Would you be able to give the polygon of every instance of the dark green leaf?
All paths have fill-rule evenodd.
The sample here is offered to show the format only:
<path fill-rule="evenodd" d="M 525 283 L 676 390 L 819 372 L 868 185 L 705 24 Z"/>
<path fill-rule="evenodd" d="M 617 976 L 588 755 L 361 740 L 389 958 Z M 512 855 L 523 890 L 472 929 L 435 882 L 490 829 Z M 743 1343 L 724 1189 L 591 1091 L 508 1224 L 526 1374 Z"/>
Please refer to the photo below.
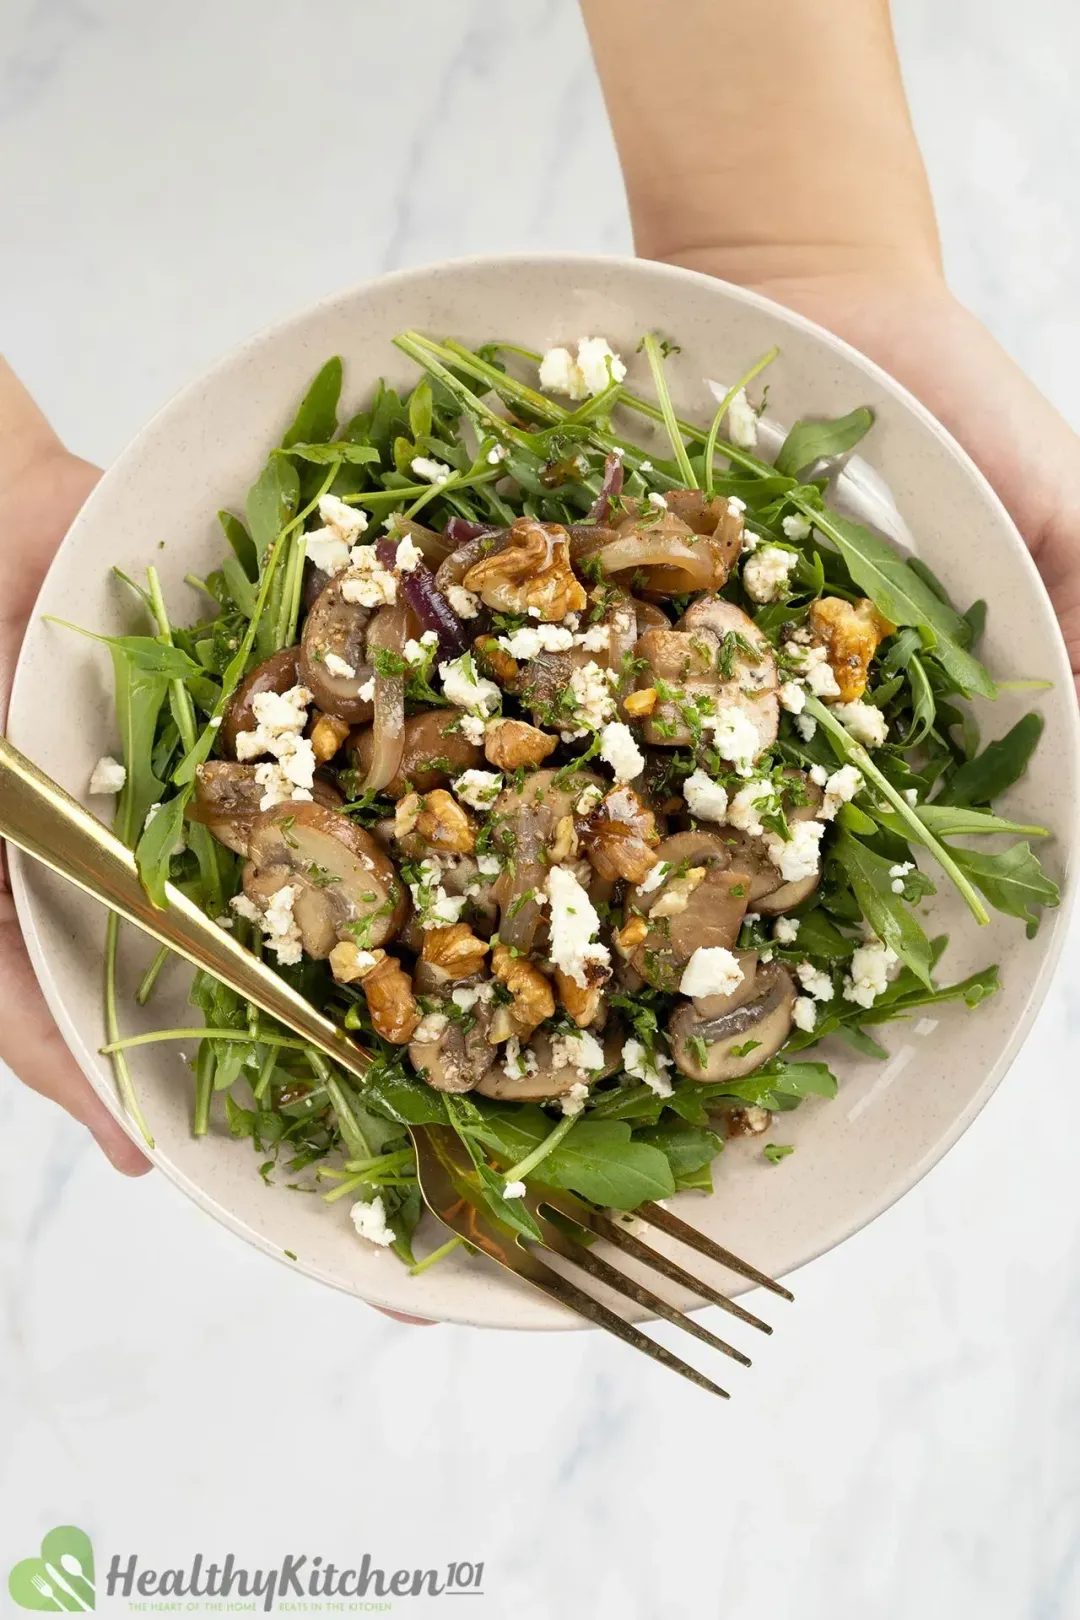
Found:
<path fill-rule="evenodd" d="M 934 655 L 964 693 L 995 697 L 997 688 L 986 670 L 962 647 L 968 633 L 961 619 L 890 546 L 863 526 L 824 512 L 815 518 L 816 526 L 839 548 L 853 579 L 884 615 L 895 624 L 929 629 L 934 639 Z"/>
<path fill-rule="evenodd" d="M 1029 934 L 1039 925 L 1038 907 L 1056 907 L 1061 899 L 1058 886 L 1045 875 L 1037 858 L 1025 841 L 996 854 L 973 851 L 950 844 L 949 851 L 962 871 L 979 889 L 990 904 L 999 911 L 1023 919 L 1029 926 Z"/>
<path fill-rule="evenodd" d="M 408 413 L 411 434 L 414 441 L 426 440 L 432 431 L 433 413 L 433 395 L 430 381 L 424 376 L 414 388 L 409 398 Z"/>
<path fill-rule="evenodd" d="M 872 412 L 861 406 L 843 417 L 832 420 L 798 422 L 791 428 L 775 461 L 776 472 L 784 476 L 796 477 L 819 461 L 837 456 L 849 450 L 863 438 L 873 423 Z"/>
<path fill-rule="evenodd" d="M 290 446 L 281 454 L 298 457 L 309 463 L 319 465 L 329 465 L 335 462 L 354 464 L 378 463 L 379 452 L 372 446 L 355 444 L 344 440 L 336 440 L 330 443 L 298 443 Z"/>
<path fill-rule="evenodd" d="M 712 1191 L 712 1183 L 709 1168 L 723 1147 L 723 1141 L 715 1132 L 678 1120 L 665 1119 L 662 1123 L 636 1131 L 632 1140 L 638 1143 L 643 1142 L 660 1149 L 670 1164 L 677 1188 L 693 1188 Z"/>
<path fill-rule="evenodd" d="M 864 916 L 878 937 L 898 955 L 926 985 L 930 986 L 931 951 L 929 941 L 902 897 L 892 893 L 891 860 L 878 854 L 847 832 L 841 832 L 830 853 L 846 872 Z"/>
<path fill-rule="evenodd" d="M 165 905 L 165 885 L 168 879 L 172 855 L 183 829 L 185 808 L 192 790 L 186 787 L 175 797 L 163 805 L 139 837 L 136 852 L 136 862 L 142 884 L 153 904 L 160 909 Z"/>
<path fill-rule="evenodd" d="M 825 916 L 819 908 L 799 917 L 800 927 L 794 947 L 802 956 L 819 957 L 832 961 L 846 959 L 852 954 L 855 942 L 845 937 Z"/>
<path fill-rule="evenodd" d="M 240 564 L 248 580 L 253 581 L 258 577 L 258 559 L 255 546 L 245 526 L 241 520 L 226 510 L 219 510 L 218 519 L 231 547 L 236 559 Z"/>
<path fill-rule="evenodd" d="M 246 512 L 251 536 L 261 565 L 267 551 L 273 544 L 281 530 L 296 514 L 299 498 L 299 479 L 295 468 L 289 460 L 282 456 L 273 455 L 247 495 Z"/>
<path fill-rule="evenodd" d="M 162 673 L 139 667 L 114 645 L 112 651 L 117 715 L 127 778 L 118 802 L 115 824 L 117 835 L 131 848 L 138 841 L 149 808 L 164 795 L 164 783 L 154 773 L 154 740 L 159 717 L 168 689 L 168 678 Z"/>
<path fill-rule="evenodd" d="M 1031 712 L 1015 724 L 1005 736 L 988 744 L 981 754 L 960 767 L 948 783 L 936 803 L 956 805 L 976 805 L 990 803 L 1016 782 L 1024 773 L 1042 734 L 1044 723 L 1039 713 Z"/>
<path fill-rule="evenodd" d="M 298 409 L 294 420 L 282 439 L 282 448 L 290 449 L 300 444 L 324 442 L 332 438 L 337 429 L 337 412 L 343 380 L 343 365 L 340 357 L 331 357 L 313 379 Z"/>

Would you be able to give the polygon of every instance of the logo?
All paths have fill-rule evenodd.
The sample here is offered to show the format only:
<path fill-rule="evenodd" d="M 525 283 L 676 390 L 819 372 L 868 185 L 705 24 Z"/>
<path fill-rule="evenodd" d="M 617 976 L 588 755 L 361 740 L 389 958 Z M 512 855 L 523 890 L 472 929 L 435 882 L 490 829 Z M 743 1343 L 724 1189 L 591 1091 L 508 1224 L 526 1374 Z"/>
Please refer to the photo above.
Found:
<path fill-rule="evenodd" d="M 76 1613 L 94 1610 L 96 1594 L 93 1548 L 89 1537 L 74 1525 L 53 1528 L 43 1539 L 39 1556 L 26 1559 L 16 1565 L 9 1576 L 9 1593 L 17 1605 L 26 1610 Z"/>

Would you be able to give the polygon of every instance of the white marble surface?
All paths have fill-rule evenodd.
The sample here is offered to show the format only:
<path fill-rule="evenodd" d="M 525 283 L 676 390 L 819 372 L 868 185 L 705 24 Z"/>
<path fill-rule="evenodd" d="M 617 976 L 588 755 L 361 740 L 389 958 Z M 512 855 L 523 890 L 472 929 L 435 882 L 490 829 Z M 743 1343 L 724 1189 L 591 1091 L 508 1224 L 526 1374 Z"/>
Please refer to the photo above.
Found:
<path fill-rule="evenodd" d="M 1077 1175 L 1080 939 L 1075 931 L 1055 988 L 1009 1079 L 959 1146 L 900 1207 L 798 1278 L 798 1302 L 723 1409 L 594 1334 L 536 1338 L 398 1326 L 262 1260 L 219 1230 L 159 1179 L 123 1183 L 70 1123 L 0 1076 L 0 1568 L 35 1549 L 41 1530 L 74 1519 L 106 1546 L 171 1561 L 229 1547 L 255 1564 L 299 1548 L 336 1558 L 365 1548 L 389 1564 L 485 1559 L 488 1613 L 517 1620 L 764 1620 L 1065 1620 L 1080 1613 L 1080 1469 L 1073 1427 L 1080 1398 L 1080 1179 Z M 630 237 L 610 139 L 572 0 L 227 0 L 164 7 L 135 0 L 5 0 L 0 22 L 0 343 L 76 448 L 105 461 L 175 388 L 253 328 L 327 291 L 394 266 L 477 250 L 535 247 L 625 251 Z M 1080 15 L 1064 0 L 993 0 L 896 0 L 898 35 L 957 287 L 1073 420 L 1080 423 L 1076 77 Z"/>

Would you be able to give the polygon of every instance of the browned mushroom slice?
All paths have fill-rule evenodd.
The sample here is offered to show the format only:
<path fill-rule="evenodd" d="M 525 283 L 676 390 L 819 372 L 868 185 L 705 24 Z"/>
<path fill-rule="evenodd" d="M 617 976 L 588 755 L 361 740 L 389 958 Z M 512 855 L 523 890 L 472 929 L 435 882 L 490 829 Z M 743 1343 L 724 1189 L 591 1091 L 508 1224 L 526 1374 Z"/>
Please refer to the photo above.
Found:
<path fill-rule="evenodd" d="M 629 926 L 637 918 L 644 920 L 648 931 L 634 943 L 629 957 L 634 968 L 655 988 L 675 991 L 687 962 L 698 947 L 734 948 L 748 904 L 750 881 L 747 873 L 732 866 L 730 852 L 721 835 L 701 831 L 679 833 L 663 841 L 654 853 L 669 869 L 657 886 L 644 889 L 639 885 L 628 893 L 625 911 Z"/>
<path fill-rule="evenodd" d="M 261 693 L 272 692 L 281 695 L 298 685 L 298 648 L 290 647 L 276 653 L 255 667 L 240 684 L 225 709 L 220 732 L 222 749 L 230 759 L 236 758 L 236 739 L 239 733 L 255 730 L 258 724 L 253 709 L 253 699 Z"/>
<path fill-rule="evenodd" d="M 401 927 L 408 909 L 407 892 L 393 865 L 370 834 L 346 816 L 313 803 L 290 800 L 259 815 L 253 822 L 243 880 L 245 893 L 256 903 L 264 903 L 287 884 L 298 889 L 292 908 L 307 955 L 324 960 L 340 939 L 351 938 L 367 949 L 384 945 Z"/>
<path fill-rule="evenodd" d="M 718 671 L 730 671 L 730 675 L 718 673 L 715 694 L 717 706 L 732 706 L 743 710 L 758 732 L 758 756 L 775 745 L 779 724 L 778 674 L 774 656 L 767 639 L 751 618 L 735 605 L 718 596 L 703 596 L 690 606 L 677 627 L 682 631 L 696 637 L 704 632 L 715 637 L 718 647 Z"/>
<path fill-rule="evenodd" d="M 591 1084 L 594 1080 L 615 1072 L 621 1062 L 622 1035 L 614 1026 L 603 1039 L 604 1064 L 598 1074 L 584 1074 L 571 1064 L 562 1062 L 556 1064 L 553 1053 L 553 1037 L 546 1031 L 540 1031 L 532 1039 L 527 1049 L 535 1060 L 535 1070 L 512 1077 L 506 1073 L 504 1056 L 501 1051 L 496 1064 L 488 1070 L 476 1087 L 480 1094 L 494 1099 L 523 1102 L 568 1097 L 576 1085 Z M 556 1036 L 554 1040 L 557 1044 L 561 1038 Z"/>
<path fill-rule="evenodd" d="M 239 855 L 247 855 L 248 841 L 255 818 L 260 814 L 261 800 L 266 790 L 256 781 L 256 767 L 251 764 L 240 764 L 229 761 L 208 761 L 197 769 L 194 797 L 186 812 L 188 819 L 204 824 L 219 842 Z M 333 783 L 317 774 L 312 787 L 313 800 L 329 809 L 339 809 L 345 800 Z"/>
<path fill-rule="evenodd" d="M 458 728 L 465 712 L 456 708 L 423 711 L 406 719 L 401 762 L 397 773 L 382 791 L 389 798 L 397 800 L 411 790 L 424 794 L 445 786 L 463 771 L 484 764 L 483 747 L 470 742 Z M 362 778 L 370 767 L 374 745 L 373 731 L 369 728 L 354 731 L 346 746 L 353 766 Z"/>
<path fill-rule="evenodd" d="M 299 661 L 299 677 L 312 693 L 318 709 L 355 724 L 370 721 L 373 714 L 373 701 L 360 695 L 373 676 L 367 655 L 367 633 L 372 610 L 344 600 L 342 588 L 346 575 L 339 575 L 329 580 L 315 601 L 305 622 Z M 353 672 L 347 675 L 337 662 Z"/>
<path fill-rule="evenodd" d="M 492 805 L 490 823 L 494 848 L 510 862 L 493 889 L 501 909 L 500 936 L 503 943 L 523 953 L 532 949 L 544 921 L 542 908 L 534 898 L 545 890 L 549 867 L 570 857 L 585 819 L 579 815 L 575 806 L 588 785 L 604 789 L 608 784 L 588 769 L 569 772 L 544 769 L 529 776 L 521 786 L 506 787 Z"/>
<path fill-rule="evenodd" d="M 749 909 L 771 916 L 793 909 L 812 894 L 820 882 L 820 870 L 803 879 L 785 882 L 771 860 L 764 840 L 731 828 L 725 828 L 721 835 L 728 846 L 733 864 L 750 874 Z M 796 805 L 786 798 L 784 807 L 789 823 L 815 819 L 823 800 L 823 793 L 804 773 L 790 767 L 784 774 L 792 781 L 804 802 Z"/>
<path fill-rule="evenodd" d="M 718 642 L 710 635 L 695 635 L 669 628 L 648 630 L 635 645 L 635 657 L 646 664 L 636 677 L 639 689 L 661 686 L 673 689 L 678 697 L 660 701 L 644 721 L 644 741 L 656 747 L 685 747 L 695 741 L 695 733 L 687 724 L 684 712 L 695 707 L 698 699 L 706 700 L 710 708 L 714 708 L 720 683 L 717 668 Z"/>
<path fill-rule="evenodd" d="M 477 1003 L 474 1022 L 450 1017 L 438 1007 L 425 1017 L 409 1045 L 408 1056 L 415 1071 L 435 1090 L 450 1093 L 464 1093 L 477 1088 L 500 1060 L 499 1054 L 485 1038 L 490 1015 L 485 1007 Z"/>
<path fill-rule="evenodd" d="M 679 1006 L 669 1023 L 669 1040 L 676 1065 L 688 1078 L 705 1083 L 734 1081 L 755 1071 L 775 1055 L 790 1033 L 796 990 L 790 975 L 780 963 L 773 963 L 758 967 L 752 979 L 753 996 L 718 1012 L 710 1008 L 711 997 Z"/>

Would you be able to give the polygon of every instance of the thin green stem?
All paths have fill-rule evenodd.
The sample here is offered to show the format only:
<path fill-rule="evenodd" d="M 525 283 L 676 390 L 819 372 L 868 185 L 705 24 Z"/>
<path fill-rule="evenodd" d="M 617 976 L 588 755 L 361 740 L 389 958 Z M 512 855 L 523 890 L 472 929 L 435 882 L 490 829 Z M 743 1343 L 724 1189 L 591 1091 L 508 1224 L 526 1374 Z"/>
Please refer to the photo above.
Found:
<path fill-rule="evenodd" d="M 206 1039 L 251 1044 L 251 1035 L 245 1030 L 200 1027 L 202 1028 L 175 1028 L 122 1038 L 111 1038 L 109 1043 L 98 1049 L 102 1054 L 109 1055 L 134 1047 L 181 1039 Z M 259 1042 L 281 1048 L 306 1052 L 310 1050 L 307 1043 L 299 1039 L 262 1032 L 259 1036 Z"/>
<path fill-rule="evenodd" d="M 184 582 L 193 588 L 210 596 L 212 600 L 216 601 L 206 582 L 194 573 L 189 572 L 184 575 Z"/>
<path fill-rule="evenodd" d="M 335 1113 L 340 1131 L 351 1157 L 356 1160 L 367 1160 L 373 1156 L 362 1127 L 354 1111 L 353 1101 L 347 1087 L 334 1073 L 329 1063 L 318 1053 L 311 1049 L 308 1055 L 312 1067 L 324 1084 Z"/>
<path fill-rule="evenodd" d="M 954 861 L 946 848 L 929 831 L 906 800 L 876 766 L 868 753 L 817 698 L 808 696 L 804 711 L 812 715 L 838 745 L 843 757 L 858 768 L 862 774 L 892 806 L 914 840 L 925 847 L 946 873 L 964 899 L 973 916 L 982 926 L 989 923 L 989 915 L 978 893 Z"/>
<path fill-rule="evenodd" d="M 253 1097 L 257 1103 L 263 1102 L 268 1094 L 272 1077 L 277 1061 L 277 1048 L 269 1045 L 263 1058 L 253 1091 Z"/>
<path fill-rule="evenodd" d="M 572 1114 L 564 1117 L 538 1145 L 529 1154 L 510 1169 L 504 1172 L 504 1181 L 508 1183 L 517 1180 L 522 1180 L 542 1162 L 566 1136 L 577 1121 L 578 1115 Z"/>
<path fill-rule="evenodd" d="M 211 1104 L 213 1095 L 216 1066 L 216 1058 L 209 1044 L 205 1043 L 200 1046 L 196 1061 L 195 1082 L 195 1092 L 192 1130 L 195 1137 L 205 1136 L 209 1130 Z"/>
<path fill-rule="evenodd" d="M 116 913 L 110 912 L 107 920 L 105 954 L 105 1016 L 106 1032 L 111 1043 L 119 1042 L 116 977 L 119 919 Z M 155 1144 L 137 1099 L 129 1067 L 118 1046 L 112 1045 L 106 1049 L 113 1058 L 113 1066 L 121 1096 L 125 1106 L 148 1147 L 153 1148 Z"/>
<path fill-rule="evenodd" d="M 705 489 L 706 495 L 711 499 L 714 487 L 714 464 L 720 425 L 738 393 L 749 385 L 779 354 L 778 348 L 774 347 L 755 363 L 746 374 L 726 392 L 713 419 L 706 442 L 704 465 Z"/>
<path fill-rule="evenodd" d="M 692 489 L 698 487 L 696 476 L 689 459 L 671 399 L 663 366 L 663 358 L 655 334 L 651 332 L 646 334 L 643 343 L 645 354 L 649 364 L 664 425 L 671 443 L 673 454 L 686 486 Z"/>
<path fill-rule="evenodd" d="M 135 1000 L 138 1005 L 145 1006 L 154 990 L 158 978 L 166 962 L 171 954 L 168 947 L 162 945 L 156 953 L 145 973 L 135 993 Z"/>
<path fill-rule="evenodd" d="M 465 1240 L 459 1236 L 455 1236 L 436 1249 L 422 1260 L 418 1262 L 409 1269 L 409 1276 L 418 1276 L 440 1261 L 457 1248 L 465 1245 Z"/>

